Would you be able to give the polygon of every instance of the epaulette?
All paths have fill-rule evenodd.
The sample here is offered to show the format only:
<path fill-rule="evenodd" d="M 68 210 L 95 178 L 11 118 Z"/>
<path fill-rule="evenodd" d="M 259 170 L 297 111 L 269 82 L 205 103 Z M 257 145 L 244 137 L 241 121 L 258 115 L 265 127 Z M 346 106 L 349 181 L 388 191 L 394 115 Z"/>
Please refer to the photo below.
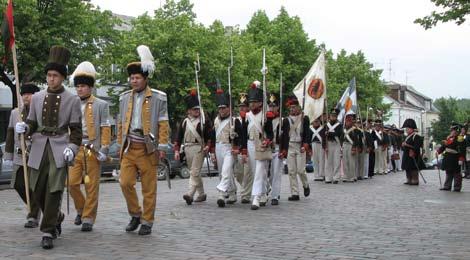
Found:
<path fill-rule="evenodd" d="M 153 93 L 157 93 L 157 98 L 164 101 L 167 101 L 167 94 L 164 92 L 156 89 L 152 89 L 151 90 Z"/>
<path fill-rule="evenodd" d="M 119 95 L 119 100 L 121 101 L 124 96 L 125 95 L 131 92 L 132 90 L 133 89 L 125 91 Z"/>

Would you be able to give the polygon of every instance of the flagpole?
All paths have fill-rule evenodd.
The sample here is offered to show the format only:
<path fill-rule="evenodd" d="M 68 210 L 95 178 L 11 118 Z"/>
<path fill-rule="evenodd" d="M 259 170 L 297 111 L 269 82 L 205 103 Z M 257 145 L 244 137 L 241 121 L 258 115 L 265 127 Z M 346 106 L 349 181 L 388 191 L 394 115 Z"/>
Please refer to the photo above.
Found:
<path fill-rule="evenodd" d="M 22 159 L 24 179 L 25 191 L 26 195 L 27 207 L 29 214 L 31 211 L 30 202 L 29 185 L 28 170 L 27 165 L 26 154 L 25 141 L 25 137 L 24 133 L 20 133 L 20 142 L 22 155 Z M 18 123 L 23 121 L 21 117 L 22 110 L 24 105 L 20 94 L 20 90 L 19 77 L 17 61 L 16 46 L 13 42 L 12 51 L 14 69 L 16 89 L 17 102 L 18 112 Z M 13 34 L 14 36 L 14 31 Z"/>

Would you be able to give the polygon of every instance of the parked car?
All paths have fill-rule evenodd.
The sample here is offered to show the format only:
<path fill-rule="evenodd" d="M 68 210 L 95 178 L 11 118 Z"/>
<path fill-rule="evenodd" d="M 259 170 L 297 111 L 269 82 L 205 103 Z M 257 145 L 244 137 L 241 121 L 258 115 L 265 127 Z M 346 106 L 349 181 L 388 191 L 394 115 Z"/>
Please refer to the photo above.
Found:
<path fill-rule="evenodd" d="M 166 180 L 168 170 L 170 178 L 174 178 L 178 174 L 182 178 L 189 178 L 189 173 L 183 172 L 181 170 L 181 164 L 179 161 L 175 161 L 174 158 L 173 145 L 168 143 L 168 148 L 166 152 L 166 158 L 160 161 L 157 170 L 158 180 Z M 119 171 L 120 164 L 119 155 L 118 157 L 119 148 L 115 140 L 110 144 L 109 153 L 109 157 L 111 157 L 111 160 L 103 163 L 102 164 L 101 174 L 102 178 L 113 178 L 113 172 Z"/>
<path fill-rule="evenodd" d="M 4 164 L 3 161 L 4 158 L 3 157 L 5 147 L 5 143 L 1 143 L 0 146 L 0 184 L 9 184 L 11 181 L 13 170 L 12 166 Z"/>

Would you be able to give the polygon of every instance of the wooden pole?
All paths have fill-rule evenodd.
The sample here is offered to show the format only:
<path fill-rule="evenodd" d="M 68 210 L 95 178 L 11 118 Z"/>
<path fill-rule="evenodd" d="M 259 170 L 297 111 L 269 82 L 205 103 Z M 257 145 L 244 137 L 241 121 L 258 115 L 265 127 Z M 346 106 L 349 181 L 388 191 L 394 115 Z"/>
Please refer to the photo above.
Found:
<path fill-rule="evenodd" d="M 25 136 L 23 132 L 20 136 L 20 142 L 22 154 L 22 158 L 24 178 L 25 192 L 26 193 L 27 207 L 29 214 L 31 211 L 30 202 L 29 185 L 28 170 L 27 166 L 26 153 Z M 16 88 L 16 92 L 18 108 L 18 122 L 22 122 L 21 113 L 24 106 L 20 93 L 19 75 L 17 61 L 16 46 L 15 42 L 12 47 L 12 52 L 14 68 L 15 80 Z"/>

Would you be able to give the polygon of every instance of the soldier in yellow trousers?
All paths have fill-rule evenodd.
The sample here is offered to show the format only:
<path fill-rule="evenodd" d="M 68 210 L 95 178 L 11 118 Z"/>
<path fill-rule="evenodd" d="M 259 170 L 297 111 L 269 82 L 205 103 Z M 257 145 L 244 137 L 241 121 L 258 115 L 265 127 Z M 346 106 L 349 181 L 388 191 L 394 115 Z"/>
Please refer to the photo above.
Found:
<path fill-rule="evenodd" d="M 120 95 L 118 125 L 118 144 L 122 146 L 120 151 L 121 159 L 121 165 L 120 186 L 126 201 L 129 214 L 131 218 L 130 222 L 125 229 L 127 233 L 136 230 L 140 224 L 139 235 L 151 235 L 154 219 L 156 202 L 157 180 L 157 166 L 159 159 L 166 157 L 166 151 L 168 142 L 169 130 L 166 93 L 150 88 L 148 84 L 148 78 L 153 72 L 155 68 L 153 56 L 147 46 L 142 45 L 137 48 L 141 61 L 128 64 L 127 69 L 130 79 L 131 90 L 125 92 Z M 143 199 L 142 208 L 140 205 L 135 187 L 138 172 L 140 173 Z"/>
<path fill-rule="evenodd" d="M 92 231 L 97 214 L 100 176 L 100 162 L 106 160 L 109 148 L 111 133 L 111 129 L 109 119 L 109 107 L 107 102 L 93 96 L 92 93 L 95 81 L 96 73 L 94 66 L 89 62 L 85 61 L 78 65 L 73 75 L 73 82 L 80 100 L 82 116 L 82 131 L 83 135 L 82 142 L 79 151 L 74 160 L 74 164 L 69 170 L 69 182 L 70 194 L 74 202 L 77 213 L 74 223 L 77 225 L 82 225 L 81 230 L 87 232 Z M 79 189 L 83 181 L 86 195 Z"/>

